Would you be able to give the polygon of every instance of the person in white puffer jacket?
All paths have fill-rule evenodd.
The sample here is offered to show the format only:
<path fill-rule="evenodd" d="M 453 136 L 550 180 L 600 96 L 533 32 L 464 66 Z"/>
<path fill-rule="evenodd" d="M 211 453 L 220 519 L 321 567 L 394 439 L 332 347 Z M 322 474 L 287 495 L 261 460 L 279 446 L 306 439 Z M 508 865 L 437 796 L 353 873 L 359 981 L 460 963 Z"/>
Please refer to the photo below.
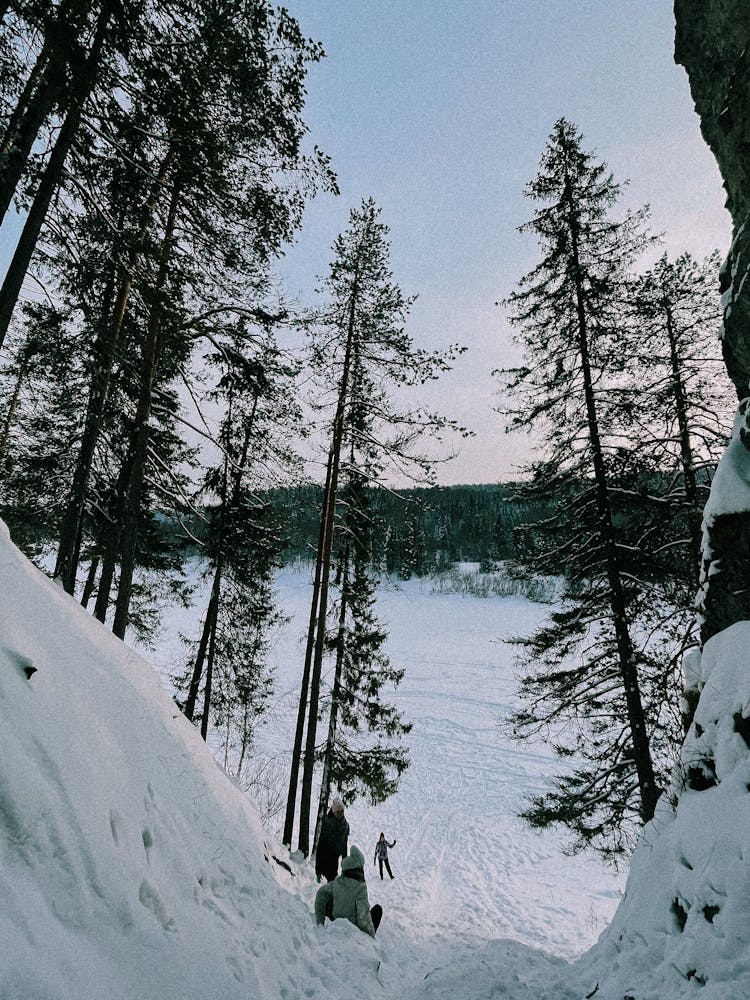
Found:
<path fill-rule="evenodd" d="M 378 904 L 370 908 L 364 873 L 364 856 L 357 846 L 352 846 L 349 854 L 341 863 L 341 874 L 333 881 L 324 885 L 317 891 L 315 899 L 315 914 L 317 924 L 324 925 L 326 916 L 330 919 L 346 918 L 366 933 L 374 937 L 382 917 L 382 908 Z"/>

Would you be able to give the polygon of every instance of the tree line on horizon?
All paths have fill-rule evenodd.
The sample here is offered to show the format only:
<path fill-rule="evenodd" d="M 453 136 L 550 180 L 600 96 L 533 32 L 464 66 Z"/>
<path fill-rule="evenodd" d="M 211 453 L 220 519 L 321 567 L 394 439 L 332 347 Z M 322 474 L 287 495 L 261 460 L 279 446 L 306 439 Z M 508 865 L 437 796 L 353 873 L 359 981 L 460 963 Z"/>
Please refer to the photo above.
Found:
<path fill-rule="evenodd" d="M 633 827 L 648 819 L 679 738 L 679 653 L 694 637 L 689 622 L 700 554 L 700 508 L 726 434 L 717 344 L 716 260 L 697 262 L 687 255 L 639 266 L 652 244 L 644 211 L 616 216 L 620 187 L 566 121 L 557 122 L 529 194 L 538 206 L 528 229 L 538 238 L 543 258 L 507 302 L 525 353 L 524 364 L 501 378 L 518 405 L 508 422 L 542 429 L 541 455 L 514 486 L 436 488 L 426 442 L 466 431 L 418 404 L 418 388 L 446 372 L 463 348 L 429 351 L 415 345 L 407 329 L 410 304 L 391 272 L 389 232 L 373 199 L 363 198 L 336 242 L 315 303 L 292 310 L 278 291 L 274 265 L 301 225 L 305 202 L 318 191 L 337 191 L 329 159 L 308 141 L 304 113 L 306 72 L 324 54 L 286 11 L 262 0 L 59 0 L 0 3 L 0 222 L 16 210 L 23 225 L 0 291 L 0 509 L 17 543 L 32 556 L 49 558 L 64 589 L 121 638 L 153 635 L 165 594 L 195 608 L 195 631 L 174 681 L 178 706 L 203 734 L 217 732 L 226 767 L 239 777 L 248 771 L 254 733 L 273 691 L 267 652 L 283 617 L 273 586 L 277 568 L 294 555 L 311 559 L 313 586 L 282 839 L 309 854 L 331 790 L 379 801 L 394 792 L 409 757 L 402 740 L 410 727 L 387 699 L 404 674 L 384 653 L 388 627 L 376 617 L 379 574 L 422 575 L 467 559 L 488 569 L 511 557 L 526 574 L 565 575 L 567 592 L 548 624 L 524 642 L 527 669 L 514 725 L 519 739 L 549 733 L 562 760 L 578 760 L 524 814 L 534 824 L 564 823 L 576 843 L 614 855 L 627 849 Z M 314 441 L 321 483 L 306 482 L 297 441 Z M 198 603 L 188 567 L 198 558 L 206 603 Z M 394 476 L 410 488 L 392 491 Z"/>

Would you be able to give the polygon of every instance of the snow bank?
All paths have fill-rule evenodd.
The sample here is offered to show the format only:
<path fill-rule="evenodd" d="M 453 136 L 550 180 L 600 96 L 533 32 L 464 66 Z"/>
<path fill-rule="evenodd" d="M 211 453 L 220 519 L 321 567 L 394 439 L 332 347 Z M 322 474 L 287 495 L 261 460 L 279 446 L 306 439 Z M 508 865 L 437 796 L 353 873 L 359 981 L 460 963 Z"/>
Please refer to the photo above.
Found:
<path fill-rule="evenodd" d="M 345 935 L 350 961 L 365 982 L 374 979 L 378 944 L 343 927 L 332 936 L 315 927 L 308 906 L 277 883 L 293 879 L 268 857 L 258 817 L 250 801 L 219 770 L 196 733 L 160 689 L 154 671 L 24 559 L 1 532 L 0 577 L 3 599 L 0 639 L 0 760 L 0 996 L 5 1000 L 82 1000 L 88 998 L 183 1000 L 187 998 L 296 998 L 325 992 L 330 998 L 351 996 L 345 982 L 331 985 L 329 968 Z"/>
<path fill-rule="evenodd" d="M 710 494 L 704 512 L 704 529 L 711 526 L 718 516 L 750 510 L 750 461 L 747 448 L 750 444 L 750 397 L 741 401 L 736 412 L 730 441 L 719 463 L 712 481 Z"/>
<path fill-rule="evenodd" d="M 289 872 L 272 858 L 285 860 L 278 847 L 266 843 L 253 803 L 220 771 L 199 737 L 160 688 L 153 668 L 118 640 L 19 554 L 0 522 L 0 586 L 3 596 L 0 636 L 0 753 L 0 997 L 4 1000 L 308 1000 L 381 1000 L 386 997 L 434 1000 L 503 996 L 510 1000 L 578 1000 L 566 983 L 571 966 L 515 941 L 489 941 L 459 933 L 446 921 L 443 936 L 422 936 L 415 911 L 400 917 L 386 900 L 386 917 L 374 941 L 344 920 L 318 929 L 310 911 L 317 885 L 306 863 Z"/>
<path fill-rule="evenodd" d="M 621 1000 L 626 995 L 638 1000 L 675 1000 L 698 993 L 702 1000 L 739 1000 L 750 995 L 750 707 L 750 622 L 739 622 L 706 643 L 699 672 L 705 684 L 694 721 L 682 751 L 680 771 L 670 792 L 662 798 L 656 817 L 647 827 L 633 860 L 624 898 L 612 923 L 589 954 L 580 961 L 577 971 L 587 993 L 599 982 L 598 1000 Z"/>

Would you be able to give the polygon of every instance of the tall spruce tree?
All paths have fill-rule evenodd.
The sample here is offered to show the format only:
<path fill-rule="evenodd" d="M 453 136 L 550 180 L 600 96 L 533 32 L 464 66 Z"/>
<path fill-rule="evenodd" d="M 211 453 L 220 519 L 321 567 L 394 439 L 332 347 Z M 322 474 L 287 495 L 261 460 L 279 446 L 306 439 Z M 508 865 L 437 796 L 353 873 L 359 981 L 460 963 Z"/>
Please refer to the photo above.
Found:
<path fill-rule="evenodd" d="M 527 672 L 521 686 L 523 705 L 512 718 L 516 733 L 521 739 L 541 731 L 552 732 L 556 751 L 563 760 L 575 755 L 580 761 L 557 778 L 552 790 L 533 799 L 523 816 L 536 826 L 562 822 L 573 832 L 577 848 L 589 844 L 607 853 L 624 850 L 630 824 L 651 819 L 659 792 L 651 745 L 658 702 L 643 690 L 646 657 L 634 637 L 634 619 L 641 592 L 630 569 L 628 548 L 615 514 L 612 493 L 618 475 L 617 448 L 613 446 L 611 392 L 621 370 L 622 341 L 630 266 L 647 241 L 644 210 L 616 219 L 613 211 L 622 190 L 605 166 L 582 148 L 582 136 L 572 124 L 561 118 L 554 126 L 536 176 L 525 191 L 539 206 L 525 229 L 536 234 L 543 254 L 540 263 L 524 277 L 509 301 L 513 323 L 519 328 L 526 363 L 509 378 L 509 387 L 518 403 L 510 426 L 535 426 L 542 434 L 544 456 L 532 466 L 530 492 L 557 496 L 557 509 L 548 520 L 545 542 L 535 549 L 530 563 L 536 571 L 567 574 L 562 609 L 522 645 Z"/>
<path fill-rule="evenodd" d="M 691 563 L 688 578 L 692 591 L 697 586 L 700 563 L 702 513 L 708 494 L 712 474 L 727 443 L 727 428 L 734 405 L 733 390 L 724 370 L 718 333 L 721 311 L 716 275 L 719 265 L 718 253 L 699 263 L 687 252 L 672 261 L 666 255 L 635 281 L 632 297 L 632 321 L 626 350 L 627 370 L 634 378 L 619 389 L 628 444 L 649 458 L 654 474 L 664 473 L 664 488 L 656 491 L 667 516 L 657 521 L 663 544 L 669 546 L 671 564 L 676 550 L 678 557 Z M 678 527 L 685 542 L 680 552 L 669 524 Z"/>
<path fill-rule="evenodd" d="M 614 393 L 622 423 L 620 452 L 638 456 L 638 469 L 622 485 L 618 498 L 628 518 L 630 544 L 641 552 L 641 577 L 663 594 L 661 610 L 652 601 L 652 620 L 663 636 L 672 636 L 672 650 L 665 649 L 664 668 L 675 676 L 664 686 L 673 703 L 680 693 L 679 663 L 685 647 L 699 643 L 693 605 L 701 568 L 702 518 L 713 474 L 726 444 L 733 406 L 733 391 L 723 367 L 719 337 L 720 300 L 716 279 L 719 258 L 715 253 L 701 263 L 685 253 L 672 262 L 666 255 L 634 282 L 631 303 L 632 316 L 625 347 L 625 374 Z M 683 725 L 689 727 L 695 705 L 687 700 Z"/>
<path fill-rule="evenodd" d="M 316 321 L 315 359 L 320 378 L 335 394 L 329 403 L 334 412 L 331 423 L 324 492 L 306 652 L 302 678 L 283 835 L 285 843 L 291 844 L 300 765 L 303 769 L 300 797 L 298 847 L 306 856 L 309 851 L 313 775 L 317 754 L 317 733 L 323 659 L 328 648 L 327 629 L 330 584 L 342 466 L 352 442 L 358 451 L 380 457 L 381 465 L 359 466 L 371 485 L 378 482 L 386 464 L 403 474 L 413 468 L 426 475 L 430 465 L 413 446 L 427 434 L 440 431 L 451 423 L 443 418 L 417 410 L 400 412 L 392 400 L 394 389 L 423 383 L 446 370 L 456 349 L 440 354 L 417 349 L 404 328 L 409 302 L 392 279 L 386 228 L 379 219 L 380 212 L 372 200 L 365 200 L 358 211 L 351 211 L 348 229 L 336 240 L 333 263 L 322 289 L 328 301 Z M 366 420 L 352 415 L 360 409 L 369 415 Z"/>

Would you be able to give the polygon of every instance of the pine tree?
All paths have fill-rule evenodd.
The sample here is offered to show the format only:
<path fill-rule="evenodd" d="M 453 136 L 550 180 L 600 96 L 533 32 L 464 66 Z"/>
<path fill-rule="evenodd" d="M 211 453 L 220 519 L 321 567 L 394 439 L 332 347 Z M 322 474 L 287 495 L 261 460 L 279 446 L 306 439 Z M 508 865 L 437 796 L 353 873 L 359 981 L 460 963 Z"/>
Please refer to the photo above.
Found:
<path fill-rule="evenodd" d="M 715 276 L 719 265 L 716 253 L 700 263 L 685 253 L 672 262 L 665 256 L 635 282 L 632 299 L 632 320 L 626 347 L 626 378 L 616 393 L 623 420 L 623 444 L 638 457 L 640 475 L 632 475 L 620 493 L 623 504 L 628 508 L 631 543 L 642 551 L 642 573 L 665 594 L 661 632 L 673 634 L 673 650 L 663 658 L 676 675 L 669 687 L 672 696 L 680 687 L 679 664 L 684 647 L 698 643 L 693 604 L 701 567 L 702 519 L 714 471 L 725 447 L 734 404 L 732 388 L 724 370 L 718 336 L 720 305 Z M 695 704 L 687 703 L 683 722 L 689 728 Z"/>
<path fill-rule="evenodd" d="M 610 391 L 620 371 L 621 343 L 630 266 L 647 239 L 644 211 L 617 220 L 612 213 L 621 191 L 604 164 L 582 149 L 580 132 L 562 118 L 551 133 L 538 173 L 525 192 L 540 205 L 526 228 L 538 237 L 543 257 L 508 301 L 526 356 L 526 365 L 511 375 L 509 388 L 520 402 L 511 426 L 533 426 L 543 431 L 545 457 L 532 466 L 531 494 L 556 495 L 559 506 L 547 522 L 546 542 L 532 556 L 531 566 L 538 572 L 567 574 L 563 606 L 536 634 L 522 642 L 528 672 L 522 683 L 523 706 L 512 719 L 520 739 L 541 731 L 553 732 L 555 750 L 564 759 L 575 755 L 584 762 L 556 778 L 554 790 L 533 799 L 523 816 L 536 826 L 560 821 L 573 831 L 578 848 L 589 843 L 606 852 L 623 850 L 629 823 L 651 819 L 659 792 L 651 748 L 653 721 L 647 710 L 653 703 L 642 689 L 644 658 L 634 639 L 633 626 L 639 591 L 629 570 L 627 548 L 615 516 L 612 491 L 617 479 L 616 448 L 612 449 Z"/>
<path fill-rule="evenodd" d="M 72 594 L 82 553 L 100 565 L 95 614 L 103 620 L 116 594 L 115 632 L 124 634 L 150 528 L 147 510 L 154 488 L 165 499 L 173 479 L 176 494 L 181 491 L 178 450 L 159 451 L 158 437 L 178 443 L 174 431 L 181 417 L 174 401 L 176 383 L 187 378 L 196 342 L 207 341 L 235 315 L 262 315 L 270 263 L 299 223 L 304 199 L 319 184 L 334 185 L 323 156 L 302 154 L 304 77 L 307 63 L 320 57 L 320 47 L 303 38 L 294 19 L 259 0 L 250 4 L 226 0 L 212 5 L 166 4 L 162 17 L 149 21 L 119 66 L 113 90 L 97 92 L 97 126 L 72 147 L 67 163 L 66 184 L 57 198 L 48 225 L 52 250 L 43 261 L 67 314 L 79 330 L 88 376 L 86 411 L 76 416 L 77 447 L 61 520 L 56 573 Z M 107 524 L 104 551 L 97 541 L 101 511 Z M 88 599 L 93 593 L 91 564 L 85 586 Z M 106 467 L 110 481 L 101 483 L 98 472 Z"/>
<path fill-rule="evenodd" d="M 335 388 L 325 484 L 306 654 L 302 679 L 283 836 L 285 843 L 291 843 L 300 762 L 303 766 L 299 817 L 299 848 L 306 856 L 309 850 L 311 803 L 323 659 L 326 652 L 330 578 L 336 530 L 336 512 L 344 458 L 352 447 L 357 455 L 357 467 L 371 485 L 380 481 L 386 470 L 427 475 L 431 464 L 418 451 L 419 440 L 451 425 L 445 418 L 419 411 L 399 411 L 392 398 L 394 388 L 412 386 L 436 377 L 447 368 L 455 350 L 442 354 L 416 349 L 404 328 L 409 303 L 391 277 L 386 227 L 379 220 L 379 211 L 372 200 L 365 200 L 359 210 L 351 212 L 348 229 L 335 241 L 335 256 L 323 288 L 329 302 L 317 317 L 315 355 L 319 377 L 326 386 Z M 303 760 L 301 755 L 306 716 L 307 727 Z"/>
<path fill-rule="evenodd" d="M 663 532 L 667 523 L 676 521 L 687 539 L 687 552 L 678 554 L 690 563 L 689 579 L 693 591 L 697 585 L 701 544 L 701 518 L 710 487 L 711 475 L 726 444 L 728 419 L 734 407 L 733 391 L 724 371 L 719 340 L 720 304 L 715 276 L 719 265 L 717 253 L 700 263 L 686 253 L 671 262 L 666 255 L 636 281 L 633 291 L 633 321 L 627 349 L 628 369 L 637 378 L 637 384 L 625 384 L 620 391 L 629 442 L 650 459 L 654 473 L 666 473 L 666 488 L 661 495 L 666 516 L 658 522 L 658 531 Z"/>

